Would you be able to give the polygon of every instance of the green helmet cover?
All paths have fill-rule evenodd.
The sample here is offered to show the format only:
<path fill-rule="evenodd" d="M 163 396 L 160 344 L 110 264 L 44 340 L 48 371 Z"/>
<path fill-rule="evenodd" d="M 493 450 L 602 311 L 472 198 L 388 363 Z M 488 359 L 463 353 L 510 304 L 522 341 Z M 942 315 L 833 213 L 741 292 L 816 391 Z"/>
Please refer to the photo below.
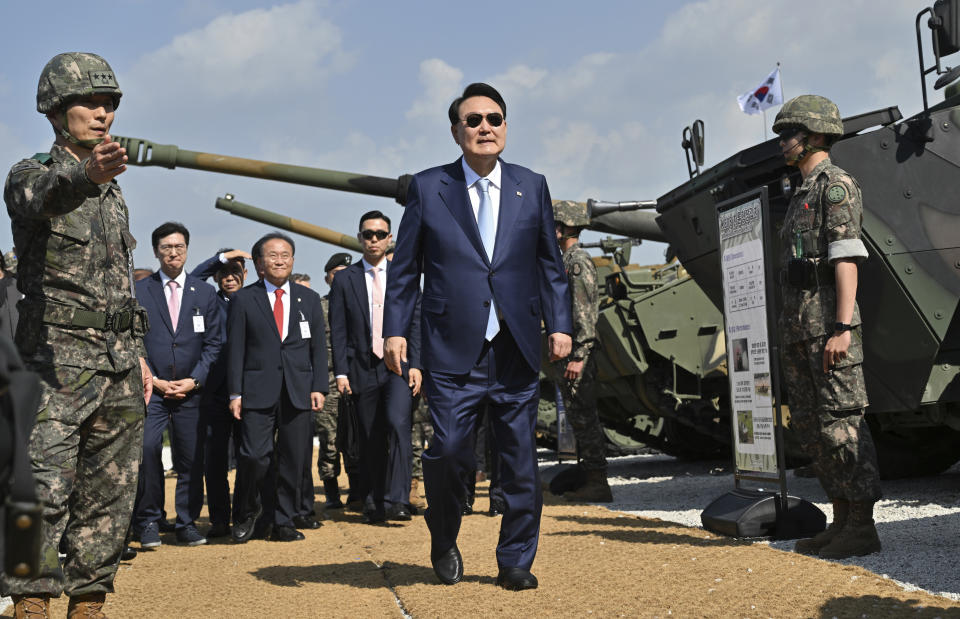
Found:
<path fill-rule="evenodd" d="M 553 202 L 554 218 L 556 222 L 572 227 L 585 227 L 589 225 L 590 221 L 585 204 L 567 200 L 557 200 Z"/>
<path fill-rule="evenodd" d="M 60 113 L 63 126 L 56 132 L 69 142 L 91 149 L 103 140 L 78 140 L 69 132 L 66 116 L 66 106 L 74 99 L 98 95 L 107 95 L 112 98 L 114 110 L 118 107 L 122 92 L 119 88 L 114 72 L 108 63 L 101 56 L 92 53 L 72 52 L 57 55 L 48 62 L 41 73 L 37 93 L 37 111 L 44 114 Z"/>
<path fill-rule="evenodd" d="M 814 95 L 802 95 L 789 100 L 782 106 L 775 119 L 773 126 L 774 133 L 779 133 L 784 129 L 790 126 L 800 126 L 810 133 L 819 133 L 827 136 L 840 137 L 844 133 L 842 120 L 837 105 L 825 97 Z"/>

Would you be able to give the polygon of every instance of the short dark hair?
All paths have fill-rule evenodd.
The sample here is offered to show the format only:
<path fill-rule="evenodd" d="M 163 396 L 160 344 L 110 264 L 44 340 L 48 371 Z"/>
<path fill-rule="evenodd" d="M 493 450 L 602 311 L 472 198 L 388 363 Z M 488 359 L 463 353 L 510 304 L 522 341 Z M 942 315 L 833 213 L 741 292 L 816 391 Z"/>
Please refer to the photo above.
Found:
<path fill-rule="evenodd" d="M 182 223 L 176 222 L 165 222 L 156 228 L 152 233 L 152 247 L 157 250 L 160 239 L 175 233 L 179 233 L 183 235 L 185 240 L 185 244 L 189 246 L 190 236 L 189 231 Z"/>
<path fill-rule="evenodd" d="M 252 247 L 251 254 L 254 260 L 262 258 L 262 250 L 265 243 L 271 240 L 278 239 L 287 242 L 291 247 L 291 254 L 295 254 L 295 243 L 290 237 L 278 231 L 274 231 L 266 234 L 259 239 Z"/>
<path fill-rule="evenodd" d="M 388 227 L 388 232 L 391 228 L 391 222 L 390 218 L 378 210 L 374 210 L 366 212 L 362 215 L 359 224 L 358 230 L 362 230 L 362 226 L 365 221 L 375 219 L 381 219 L 386 222 Z"/>
<path fill-rule="evenodd" d="M 490 98 L 500 106 L 504 119 L 507 114 L 505 101 L 498 91 L 493 87 L 485 83 L 472 83 L 464 89 L 463 94 L 452 102 L 448 110 L 448 115 L 451 125 L 455 125 L 460 122 L 459 111 L 459 107 L 466 99 L 476 96 L 484 96 Z"/>
<path fill-rule="evenodd" d="M 309 274 L 301 273 L 292 273 L 289 278 L 293 283 L 299 283 L 304 281 L 309 282 L 311 281 Z"/>

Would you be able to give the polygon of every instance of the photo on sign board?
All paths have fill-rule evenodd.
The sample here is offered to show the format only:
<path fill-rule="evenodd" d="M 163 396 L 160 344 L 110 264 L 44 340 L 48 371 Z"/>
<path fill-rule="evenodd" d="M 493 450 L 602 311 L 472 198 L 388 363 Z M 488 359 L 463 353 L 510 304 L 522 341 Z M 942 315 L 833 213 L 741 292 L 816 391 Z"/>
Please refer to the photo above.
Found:
<path fill-rule="evenodd" d="M 737 412 L 738 428 L 738 442 L 745 445 L 754 443 L 753 424 L 753 416 L 751 410 L 742 410 Z"/>
<path fill-rule="evenodd" d="M 749 361 L 748 342 L 747 338 L 739 338 L 732 340 L 732 345 L 734 365 L 734 371 L 745 371 L 749 370 Z"/>
<path fill-rule="evenodd" d="M 754 373 L 754 381 L 755 391 L 757 395 L 765 397 L 770 397 L 771 389 L 771 383 L 770 374 L 765 372 L 766 373 Z"/>

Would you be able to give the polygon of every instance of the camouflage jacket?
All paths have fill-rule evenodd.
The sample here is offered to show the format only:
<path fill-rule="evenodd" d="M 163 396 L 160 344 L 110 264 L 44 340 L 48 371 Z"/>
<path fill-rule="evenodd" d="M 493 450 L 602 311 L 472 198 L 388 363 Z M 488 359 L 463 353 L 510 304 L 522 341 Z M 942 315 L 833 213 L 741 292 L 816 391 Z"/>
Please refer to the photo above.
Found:
<path fill-rule="evenodd" d="M 4 196 L 19 257 L 18 287 L 24 297 L 18 305 L 20 316 L 16 341 L 24 360 L 113 372 L 123 371 L 138 365 L 138 357 L 144 355 L 142 339 L 128 330 L 119 333 L 91 328 L 64 327 L 76 309 L 111 313 L 136 306 L 132 275 L 132 256 L 136 243 L 129 231 L 128 211 L 116 181 L 97 186 L 87 178 L 83 166 L 64 148 L 54 144 L 49 154 L 23 160 L 13 166 L 6 180 Z"/>
<path fill-rule="evenodd" d="M 331 346 L 329 309 L 329 294 L 321 297 L 320 300 L 325 322 L 329 385 L 329 391 L 325 398 L 324 412 L 328 414 L 336 415 L 338 410 L 339 393 L 337 389 L 337 385 L 333 370 L 333 358 Z"/>
<path fill-rule="evenodd" d="M 786 284 L 782 287 L 783 301 L 779 324 L 782 341 L 790 343 L 833 333 L 836 321 L 836 289 L 833 277 L 832 263 L 840 258 L 860 260 L 868 256 L 860 236 L 862 217 L 862 202 L 860 188 L 855 179 L 831 162 L 829 157 L 815 167 L 792 196 L 780 234 L 782 268 L 786 269 L 788 262 L 798 256 L 798 248 L 807 257 L 818 263 L 818 288 L 802 289 Z M 855 326 L 861 323 L 859 308 L 855 305 L 851 324 Z"/>
<path fill-rule="evenodd" d="M 597 343 L 596 327 L 599 307 L 598 277 L 596 268 L 589 254 L 576 243 L 563 252 L 562 258 L 566 271 L 572 299 L 572 308 L 573 326 L 571 359 L 584 359 L 595 347 Z"/>

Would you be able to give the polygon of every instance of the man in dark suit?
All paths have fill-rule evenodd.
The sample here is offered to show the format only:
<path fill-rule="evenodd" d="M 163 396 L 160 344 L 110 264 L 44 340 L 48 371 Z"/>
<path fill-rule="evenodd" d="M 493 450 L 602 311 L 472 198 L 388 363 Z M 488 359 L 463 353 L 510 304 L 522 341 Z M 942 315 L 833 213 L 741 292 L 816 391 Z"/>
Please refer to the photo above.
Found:
<path fill-rule="evenodd" d="M 465 472 L 474 468 L 472 438 L 480 410 L 487 406 L 500 459 L 505 508 L 497 552 L 499 586 L 513 590 L 536 588 L 538 582 L 530 571 L 537 547 L 542 500 L 536 456 L 535 433 L 539 387 L 541 317 L 547 331 L 552 359 L 570 354 L 572 325 L 566 277 L 556 242 L 551 202 L 545 177 L 499 159 L 506 139 L 506 105 L 498 92 L 487 84 L 470 84 L 448 110 L 452 136 L 464 154 L 460 160 L 416 174 L 409 187 L 387 291 L 384 324 L 386 356 L 394 372 L 408 352 L 404 336 L 412 320 L 422 274 L 422 354 L 425 390 L 436 435 L 422 458 L 428 508 L 425 515 L 431 534 L 431 560 L 441 583 L 454 584 L 463 577 L 462 559 L 456 544 L 465 492 Z"/>
<path fill-rule="evenodd" d="M 363 250 L 363 259 L 346 268 L 333 279 L 329 300 L 332 349 L 338 392 L 352 395 L 360 423 L 360 483 L 363 500 L 364 523 L 374 524 L 387 520 L 411 520 L 408 504 L 411 480 L 411 419 L 413 396 L 419 393 L 421 378 L 419 354 L 419 323 L 411 320 L 403 335 L 410 341 L 409 356 L 398 375 L 390 372 L 383 361 L 383 298 L 392 268 L 384 253 L 392 241 L 389 218 L 379 211 L 370 211 L 361 217 L 358 236 Z"/>
<path fill-rule="evenodd" d="M 276 541 L 292 541 L 305 539 L 297 528 L 315 528 L 313 515 L 309 516 L 310 522 L 301 522 L 299 512 L 302 473 L 312 440 L 310 411 L 321 410 L 327 388 L 327 365 L 323 315 L 319 295 L 308 288 L 288 281 L 294 265 L 294 241 L 282 233 L 270 233 L 258 240 L 251 253 L 261 280 L 235 293 L 229 302 L 227 376 L 231 412 L 240 422 L 240 447 L 234 495 L 234 515 L 233 538 L 239 542 L 249 541 L 261 512 L 271 529 L 270 538 Z"/>
<path fill-rule="evenodd" d="M 153 249 L 160 263 L 159 271 L 135 283 L 138 299 L 149 315 L 151 328 L 144 338 L 148 364 L 153 374 L 153 394 L 148 405 L 144 429 L 144 448 L 132 528 L 145 548 L 160 546 L 159 526 L 163 508 L 163 468 L 161 460 L 163 431 L 169 426 L 174 467 L 178 474 L 176 489 L 176 535 L 178 542 L 192 546 L 204 544 L 206 540 L 197 530 L 195 524 L 203 505 L 204 432 L 200 417 L 200 390 L 206 383 L 210 368 L 219 356 L 222 343 L 222 320 L 215 291 L 211 286 L 184 272 L 190 235 L 182 224 L 167 221 L 152 232 Z"/>

